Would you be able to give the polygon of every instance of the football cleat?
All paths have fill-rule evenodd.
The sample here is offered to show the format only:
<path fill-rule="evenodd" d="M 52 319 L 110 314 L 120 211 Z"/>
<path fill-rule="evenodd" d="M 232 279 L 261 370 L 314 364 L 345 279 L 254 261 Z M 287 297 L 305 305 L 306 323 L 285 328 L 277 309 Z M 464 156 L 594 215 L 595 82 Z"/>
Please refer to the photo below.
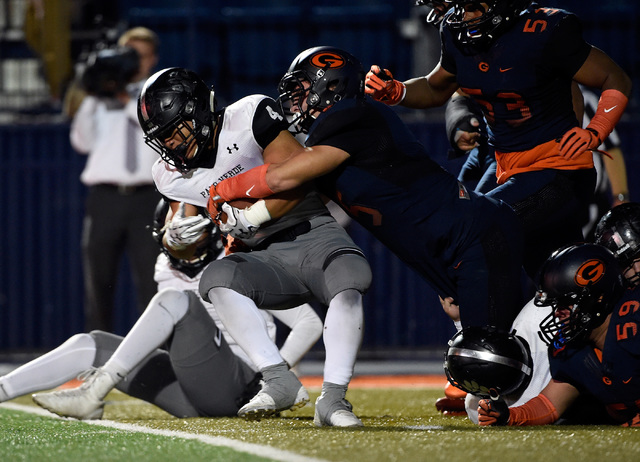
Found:
<path fill-rule="evenodd" d="M 272 417 L 282 411 L 287 410 L 293 411 L 304 407 L 309 401 L 309 397 L 308 393 L 297 377 L 288 368 L 284 362 L 277 365 L 268 367 L 262 370 L 263 379 L 264 383 L 261 390 L 246 404 L 237 412 L 239 416 L 251 421 L 259 421 L 264 418 Z"/>
<path fill-rule="evenodd" d="M 353 407 L 349 401 L 344 398 L 336 401 L 330 401 L 328 396 L 323 392 L 317 399 L 315 403 L 314 425 L 318 427 L 326 426 L 341 427 L 362 427 L 363 423 L 352 411 Z"/>
<path fill-rule="evenodd" d="M 72 417 L 81 420 L 88 420 L 101 419 L 103 414 L 104 403 L 103 399 L 113 388 L 117 382 L 110 374 L 99 369 L 93 369 L 84 374 L 86 380 L 82 385 L 74 389 L 64 390 L 45 393 L 37 393 L 32 396 L 35 403 L 44 408 L 54 413 L 64 417 Z"/>
<path fill-rule="evenodd" d="M 444 415 L 449 416 L 459 416 L 466 415 L 465 400 L 467 393 L 451 384 L 450 382 L 447 382 L 444 389 L 445 397 L 440 398 L 435 402 L 436 409 Z"/>

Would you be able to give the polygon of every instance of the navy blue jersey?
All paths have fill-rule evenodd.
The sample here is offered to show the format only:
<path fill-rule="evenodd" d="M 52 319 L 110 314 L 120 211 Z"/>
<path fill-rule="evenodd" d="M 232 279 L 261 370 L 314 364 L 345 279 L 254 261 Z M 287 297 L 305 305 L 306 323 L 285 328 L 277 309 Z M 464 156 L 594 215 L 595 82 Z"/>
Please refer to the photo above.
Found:
<path fill-rule="evenodd" d="M 551 374 L 554 379 L 571 384 L 582 393 L 589 393 L 606 405 L 612 415 L 622 422 L 628 420 L 640 411 L 640 337 L 638 330 L 640 323 L 640 286 L 632 290 L 627 290 L 614 309 L 606 336 L 604 350 L 600 351 L 589 345 L 569 346 L 559 352 L 550 351 Z"/>
<path fill-rule="evenodd" d="M 471 96 L 482 106 L 489 128 L 490 143 L 500 152 L 524 151 L 562 136 L 568 130 L 579 125 L 573 110 L 570 86 L 574 75 L 585 61 L 592 47 L 582 38 L 582 27 L 577 17 L 568 11 L 540 7 L 533 3 L 506 32 L 496 39 L 488 50 L 468 54 L 457 46 L 448 27 L 444 24 L 441 30 L 442 48 L 441 64 L 446 71 L 455 74 L 461 89 Z"/>
<path fill-rule="evenodd" d="M 406 263 L 417 271 L 443 296 L 460 297 L 458 282 L 451 272 L 460 262 L 466 251 L 483 240 L 495 226 L 508 226 L 512 223 L 517 223 L 515 215 L 507 205 L 466 190 L 457 179 L 429 157 L 424 146 L 420 144 L 391 108 L 368 97 L 362 100 L 346 99 L 334 105 L 320 116 L 312 127 L 306 142 L 306 146 L 327 145 L 349 152 L 350 157 L 332 172 L 316 180 L 318 189 L 337 203 L 354 219 L 362 225 Z M 505 254 L 509 251 L 507 245 L 495 249 L 488 258 L 504 258 L 499 264 L 506 268 L 510 266 Z M 518 236 L 518 228 L 507 230 L 499 236 Z M 486 287 L 476 293 L 476 298 L 481 298 L 488 291 Z M 519 261 L 518 252 L 514 250 L 513 261 Z M 519 274 L 516 268 L 514 279 L 518 282 Z"/>

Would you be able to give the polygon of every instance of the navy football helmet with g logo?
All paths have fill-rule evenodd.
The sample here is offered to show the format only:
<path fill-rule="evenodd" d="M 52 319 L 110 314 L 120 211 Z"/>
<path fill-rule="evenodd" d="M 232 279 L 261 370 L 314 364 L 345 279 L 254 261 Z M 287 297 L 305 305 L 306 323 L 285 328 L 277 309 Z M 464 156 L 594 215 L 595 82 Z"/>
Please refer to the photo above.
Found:
<path fill-rule="evenodd" d="M 305 50 L 294 59 L 287 72 L 281 80 L 278 87 L 279 99 L 284 113 L 295 127 L 298 133 L 307 133 L 315 120 L 309 111 L 316 110 L 322 112 L 344 98 L 364 97 L 364 81 L 365 73 L 359 60 L 346 51 L 334 47 L 322 46 Z M 302 106 L 306 102 L 306 108 Z"/>
<path fill-rule="evenodd" d="M 154 74 L 146 81 L 138 101 L 138 118 L 145 135 L 145 142 L 161 156 L 164 161 L 172 165 L 182 172 L 201 166 L 213 166 L 215 159 L 215 151 L 212 144 L 216 118 L 214 113 L 216 108 L 215 93 L 192 71 L 181 68 L 167 68 Z M 181 144 L 171 149 L 164 145 L 164 141 L 171 137 L 177 129 L 183 140 Z M 189 158 L 189 152 L 195 148 L 195 153 Z"/>
<path fill-rule="evenodd" d="M 452 31 L 455 42 L 463 49 L 467 48 L 479 50 L 488 48 L 493 41 L 497 37 L 510 27 L 521 13 L 531 4 L 533 0 L 488 0 L 484 2 L 473 0 L 451 0 L 451 5 L 454 9 L 453 13 L 446 17 L 445 24 Z M 467 12 L 478 12 L 483 13 L 472 19 L 464 20 Z"/>
<path fill-rule="evenodd" d="M 538 287 L 534 302 L 536 306 L 551 307 L 553 312 L 540 323 L 540 337 L 546 343 L 559 350 L 569 343 L 582 340 L 595 328 L 601 325 L 612 311 L 624 288 L 623 279 L 617 262 L 613 253 L 604 247 L 596 244 L 567 245 L 553 253 L 540 269 Z"/>
<path fill-rule="evenodd" d="M 444 370 L 450 383 L 468 393 L 489 398 L 491 389 L 496 390 L 500 395 L 521 394 L 529 384 L 533 373 L 533 362 L 528 344 L 524 339 L 518 336 L 514 332 L 508 333 L 491 326 L 472 326 L 461 329 L 450 341 L 445 356 Z"/>

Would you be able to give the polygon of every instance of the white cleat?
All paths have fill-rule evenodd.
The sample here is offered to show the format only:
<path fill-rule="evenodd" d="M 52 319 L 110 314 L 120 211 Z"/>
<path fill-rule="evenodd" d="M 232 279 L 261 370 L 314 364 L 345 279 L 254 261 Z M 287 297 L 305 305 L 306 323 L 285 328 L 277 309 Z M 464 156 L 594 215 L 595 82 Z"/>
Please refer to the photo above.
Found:
<path fill-rule="evenodd" d="M 285 362 L 270 366 L 261 370 L 263 378 L 261 390 L 246 404 L 238 411 L 238 416 L 251 420 L 259 421 L 263 418 L 271 417 L 280 412 L 286 410 L 296 410 L 306 405 L 309 401 L 309 396 L 306 390 L 296 375 L 289 370 Z"/>
<path fill-rule="evenodd" d="M 363 423 L 352 411 L 352 404 L 344 398 L 330 403 L 326 401 L 327 396 L 323 393 L 317 399 L 315 404 L 314 425 L 318 427 L 329 426 L 345 428 L 352 427 L 363 427 Z"/>
<path fill-rule="evenodd" d="M 237 412 L 239 416 L 251 421 L 259 421 L 264 418 L 272 417 L 282 411 L 287 410 L 294 411 L 303 407 L 309 402 L 309 394 L 302 385 L 299 389 L 293 402 L 280 400 L 278 403 L 264 388 L 259 392 L 246 404 Z"/>
<path fill-rule="evenodd" d="M 64 390 L 45 393 L 37 393 L 32 396 L 33 400 L 40 406 L 54 413 L 64 417 L 71 417 L 82 420 L 86 420 L 101 419 L 103 414 L 104 398 L 109 392 L 116 385 L 117 381 L 112 378 L 110 374 L 99 369 L 92 369 L 86 376 L 86 381 L 80 386 L 74 389 Z"/>

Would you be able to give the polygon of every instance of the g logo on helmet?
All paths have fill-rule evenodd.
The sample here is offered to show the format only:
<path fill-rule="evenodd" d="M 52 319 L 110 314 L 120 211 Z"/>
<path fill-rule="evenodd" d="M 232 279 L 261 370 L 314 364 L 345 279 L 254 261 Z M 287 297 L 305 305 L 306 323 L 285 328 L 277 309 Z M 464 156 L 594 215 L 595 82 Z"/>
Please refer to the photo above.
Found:
<path fill-rule="evenodd" d="M 322 52 L 311 56 L 310 63 L 315 66 L 322 69 L 328 68 L 335 69 L 345 66 L 345 59 L 340 55 L 335 53 L 327 52 Z"/>
<path fill-rule="evenodd" d="M 603 276 L 605 272 L 605 264 L 600 260 L 594 258 L 583 263 L 576 272 L 574 279 L 577 285 L 584 287 L 588 285 L 593 284 L 600 280 Z"/>

